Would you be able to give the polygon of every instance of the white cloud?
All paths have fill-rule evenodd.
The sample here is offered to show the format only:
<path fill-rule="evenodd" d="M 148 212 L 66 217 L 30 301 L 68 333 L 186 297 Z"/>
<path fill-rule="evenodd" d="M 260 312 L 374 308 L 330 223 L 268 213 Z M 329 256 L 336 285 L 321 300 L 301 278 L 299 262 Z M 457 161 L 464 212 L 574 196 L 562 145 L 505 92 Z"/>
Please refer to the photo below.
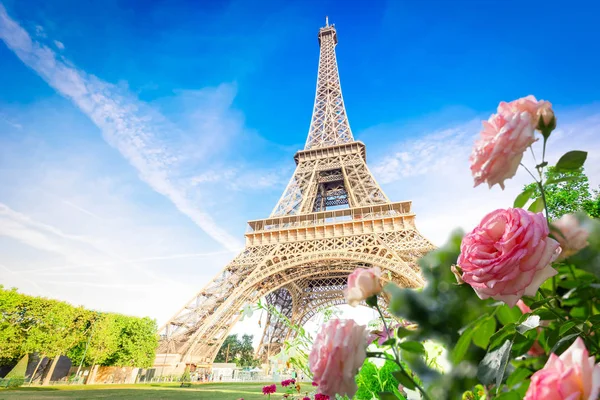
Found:
<path fill-rule="evenodd" d="M 57 40 L 52 41 L 59 50 L 64 50 L 65 47 L 63 43 Z"/>
<path fill-rule="evenodd" d="M 532 178 L 521 168 L 514 179 L 506 182 L 507 188 L 503 191 L 497 186 L 490 190 L 484 185 L 474 188 L 469 168 L 468 159 L 474 141 L 481 127 L 480 119 L 438 131 L 425 132 L 417 138 L 404 140 L 390 146 L 393 151 L 379 155 L 381 161 L 375 163 L 372 168 L 374 174 L 390 198 L 397 200 L 412 200 L 419 230 L 437 245 L 445 243 L 451 231 L 459 227 L 467 231 L 473 229 L 483 216 L 494 209 L 511 207 L 514 199 Z M 552 166 L 565 151 L 580 149 L 590 151 L 585 167 L 592 186 L 597 186 L 600 181 L 600 151 L 593 151 L 600 148 L 600 111 L 587 109 L 583 112 L 577 110 L 562 112 L 557 109 L 559 125 L 549 140 L 546 158 Z M 530 166 L 536 165 L 528 152 L 523 161 Z M 539 157 L 541 153 L 541 143 L 535 143 L 534 148 Z M 402 133 L 402 127 L 397 127 L 398 134 Z"/>
<path fill-rule="evenodd" d="M 69 99 L 87 115 L 101 130 L 106 141 L 120 152 L 138 172 L 140 177 L 156 191 L 164 195 L 183 213 L 191 219 L 215 240 L 228 249 L 239 249 L 243 244 L 221 227 L 195 200 L 194 187 L 186 180 L 179 179 L 178 170 L 179 152 L 173 150 L 160 136 L 164 129 L 170 127 L 164 117 L 116 87 L 84 72 L 63 61 L 49 48 L 33 40 L 21 26 L 9 17 L 4 7 L 0 4 L 0 36 L 6 44 L 24 63 L 35 71 L 52 87 L 59 93 Z M 207 137 L 218 133 L 221 129 L 217 126 L 221 119 L 206 118 L 204 126 L 207 130 Z"/>

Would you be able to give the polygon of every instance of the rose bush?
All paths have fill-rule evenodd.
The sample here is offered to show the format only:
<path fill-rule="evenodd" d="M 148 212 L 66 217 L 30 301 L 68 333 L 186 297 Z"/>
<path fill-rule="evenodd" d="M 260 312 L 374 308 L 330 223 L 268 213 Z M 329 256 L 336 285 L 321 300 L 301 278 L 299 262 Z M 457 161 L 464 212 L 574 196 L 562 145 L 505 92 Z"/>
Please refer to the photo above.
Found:
<path fill-rule="evenodd" d="M 542 147 L 540 162 L 532 168 L 523 167 L 539 189 L 539 197 L 532 199 L 533 190 L 527 189 L 516 198 L 513 207 L 490 212 L 473 231 L 463 237 L 461 233 L 454 233 L 447 245 L 428 254 L 419 261 L 427 285 L 419 291 L 388 284 L 384 290 L 390 313 L 396 318 L 413 322 L 416 330 L 391 322 L 379 307 L 380 271 L 359 268 L 349 276 L 346 298 L 349 304 L 355 305 L 362 301 L 379 312 L 382 327 L 369 335 L 370 351 L 365 353 L 365 330 L 348 321 L 332 321 L 322 328 L 313 346 L 309 364 L 321 391 L 333 398 L 335 394 L 352 396 L 356 391 L 354 376 L 366 356 L 394 364 L 393 376 L 400 384 L 397 389 L 378 393 L 382 400 L 405 398 L 405 391 L 418 391 L 423 399 L 522 400 L 597 400 L 600 393 L 600 228 L 600 222 L 581 215 L 567 216 L 551 223 L 544 188 L 561 180 L 543 180 L 544 172 L 549 163 L 545 158 L 547 141 L 556 126 L 556 117 L 550 103 L 528 96 L 511 102 L 501 102 L 496 113 L 486 122 L 470 156 L 471 170 L 476 186 L 484 182 L 491 188 L 497 184 L 504 190 L 505 181 L 514 176 L 523 160 L 523 153 L 538 141 Z M 423 344 L 424 340 L 439 341 L 448 348 L 450 365 L 443 373 L 431 367 Z M 582 168 L 588 153 L 582 151 L 570 151 L 563 155 L 552 168 L 557 171 L 572 171 Z"/>

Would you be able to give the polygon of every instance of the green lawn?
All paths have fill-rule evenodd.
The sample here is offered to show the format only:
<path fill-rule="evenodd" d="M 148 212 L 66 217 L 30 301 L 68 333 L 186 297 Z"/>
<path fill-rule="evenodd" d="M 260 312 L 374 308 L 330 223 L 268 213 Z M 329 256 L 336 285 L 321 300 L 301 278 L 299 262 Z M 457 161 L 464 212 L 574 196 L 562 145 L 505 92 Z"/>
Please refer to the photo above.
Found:
<path fill-rule="evenodd" d="M 223 400 L 237 400 L 241 398 L 245 400 L 266 400 L 266 396 L 262 395 L 262 389 L 267 383 L 216 383 L 212 384 L 200 384 L 187 388 L 180 388 L 178 384 L 149 384 L 127 385 L 81 385 L 41 387 L 26 387 L 15 389 L 0 389 L 0 399 L 29 399 L 33 400 L 42 399 L 185 399 L 208 400 L 214 399 Z M 309 382 L 302 385 L 308 390 L 312 390 Z M 278 392 L 284 393 L 278 384 Z"/>

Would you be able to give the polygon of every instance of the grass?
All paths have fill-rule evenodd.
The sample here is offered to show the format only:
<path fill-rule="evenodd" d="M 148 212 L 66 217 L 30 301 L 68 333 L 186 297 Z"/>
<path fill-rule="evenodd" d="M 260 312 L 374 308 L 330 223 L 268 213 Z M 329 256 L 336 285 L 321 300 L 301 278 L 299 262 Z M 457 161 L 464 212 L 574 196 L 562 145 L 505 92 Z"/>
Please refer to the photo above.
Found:
<path fill-rule="evenodd" d="M 181 388 L 179 384 L 148 384 L 126 385 L 80 385 L 41 387 L 26 387 L 0 390 L 0 399 L 26 399 L 30 400 L 45 399 L 153 399 L 185 399 L 208 400 L 216 399 L 221 400 L 237 400 L 241 398 L 245 400 L 267 400 L 262 393 L 262 387 L 268 383 L 213 383 L 211 384 L 196 384 L 188 388 Z M 311 390 L 310 383 L 301 385 Z M 278 392 L 284 393 L 278 384 Z"/>

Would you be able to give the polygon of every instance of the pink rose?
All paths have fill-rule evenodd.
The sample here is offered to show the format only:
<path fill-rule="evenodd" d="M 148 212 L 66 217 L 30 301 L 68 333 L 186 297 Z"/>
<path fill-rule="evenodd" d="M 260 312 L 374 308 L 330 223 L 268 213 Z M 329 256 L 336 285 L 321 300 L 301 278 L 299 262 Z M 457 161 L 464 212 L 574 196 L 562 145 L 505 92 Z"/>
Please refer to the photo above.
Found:
<path fill-rule="evenodd" d="M 589 232 L 579 224 L 579 222 L 576 216 L 572 214 L 567 214 L 552 223 L 553 227 L 557 228 L 559 232 L 554 235 L 560 244 L 562 249 L 560 259 L 568 258 L 584 248 L 587 247 L 588 243 Z"/>
<path fill-rule="evenodd" d="M 533 95 L 509 102 L 501 102 L 497 109 L 497 114 L 493 114 L 488 121 L 483 121 L 483 129 L 480 135 L 480 139 L 476 141 L 470 158 L 471 170 L 476 186 L 486 181 L 490 188 L 497 183 L 504 190 L 504 180 L 512 178 L 515 174 L 527 148 L 536 141 L 534 131 L 539 125 L 541 118 L 547 127 L 551 122 L 555 122 L 551 103 L 543 100 L 539 102 Z"/>
<path fill-rule="evenodd" d="M 534 126 L 530 114 L 526 112 L 521 113 L 492 115 L 489 120 L 483 122 L 483 129 L 480 134 L 480 139 L 476 141 L 469 159 L 471 165 L 470 167 L 475 183 L 475 187 L 482 183 L 487 181 L 489 188 L 498 183 L 504 190 L 504 180 L 512 178 L 516 173 L 524 153 L 529 146 L 536 141 L 534 134 Z"/>
<path fill-rule="evenodd" d="M 346 299 L 349 305 L 354 306 L 358 305 L 362 301 L 370 297 L 378 294 L 382 291 L 382 287 L 380 283 L 381 270 L 377 267 L 368 269 L 360 268 L 355 269 L 355 271 L 350 274 L 348 278 L 348 286 L 345 292 Z"/>
<path fill-rule="evenodd" d="M 600 364 L 594 365 L 594 357 L 590 357 L 582 339 L 578 337 L 572 345 L 558 358 L 555 354 L 551 354 L 544 368 L 534 373 L 531 378 L 531 383 L 525 396 L 524 400 L 597 400 L 600 393 Z"/>
<path fill-rule="evenodd" d="M 335 394 L 352 398 L 358 389 L 355 380 L 355 376 L 366 358 L 366 326 L 357 325 L 354 320 L 342 320 L 334 319 L 323 325 L 314 342 L 309 358 L 309 367 L 313 374 L 319 390 L 323 394 L 335 398 Z"/>
<path fill-rule="evenodd" d="M 513 307 L 523 295 L 533 296 L 544 281 L 558 273 L 551 265 L 560 253 L 559 243 L 549 237 L 549 230 L 546 220 L 542 213 L 536 214 L 520 208 L 497 209 L 488 214 L 474 230 L 463 238 L 461 245 L 461 253 L 457 262 L 463 273 L 462 279 L 471 286 L 481 299 L 493 298 Z"/>

